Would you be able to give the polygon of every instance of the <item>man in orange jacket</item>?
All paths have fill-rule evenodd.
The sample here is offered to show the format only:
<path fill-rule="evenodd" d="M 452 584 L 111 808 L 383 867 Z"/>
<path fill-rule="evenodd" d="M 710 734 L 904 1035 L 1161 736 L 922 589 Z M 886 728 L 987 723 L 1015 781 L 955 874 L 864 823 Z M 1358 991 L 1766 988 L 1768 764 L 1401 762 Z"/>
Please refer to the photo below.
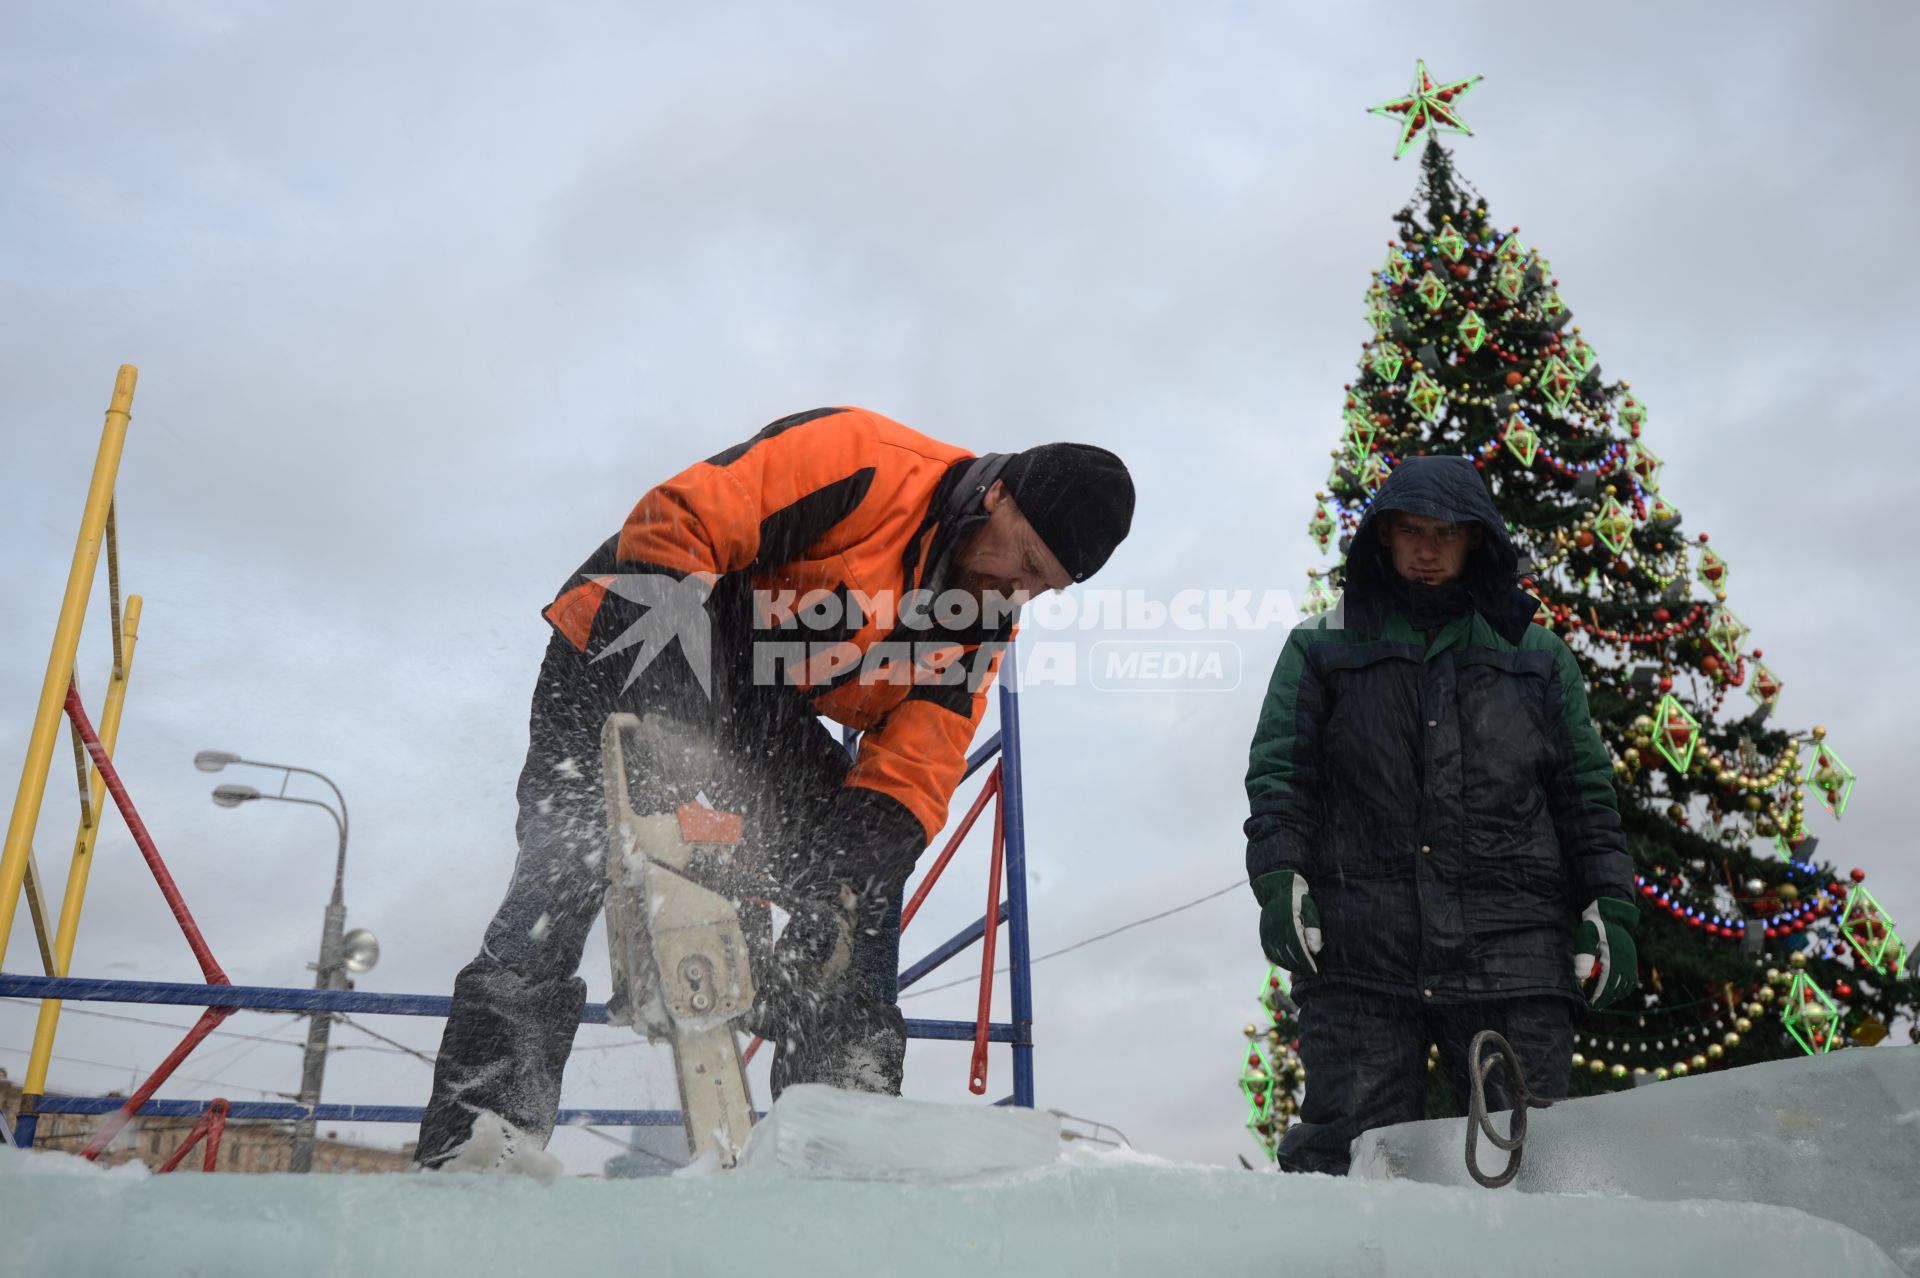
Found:
<path fill-rule="evenodd" d="M 1121 459 L 1089 444 L 1049 444 L 1012 454 L 974 455 L 860 408 L 824 408 L 787 417 L 651 490 L 544 612 L 554 630 L 533 696 L 529 751 L 519 782 L 518 863 L 477 958 L 458 975 L 415 1160 L 429 1168 L 454 1160 L 488 1114 L 488 1130 L 507 1143 L 547 1142 L 558 1107 L 562 1073 L 587 992 L 576 971 L 605 890 L 606 825 L 599 733 L 612 712 L 666 717 L 713 741 L 721 764 L 700 786 L 716 805 L 743 814 L 746 837 L 792 905 L 765 984 L 781 992 L 773 1088 L 806 1081 L 897 1094 L 904 1055 L 904 1022 L 896 1003 L 901 889 L 918 855 L 941 828 L 1019 605 L 1032 595 L 1087 579 L 1129 532 L 1135 492 Z M 642 810 L 666 811 L 693 795 L 643 760 L 631 782 Z M 862 732 L 851 759 L 821 716 Z"/>

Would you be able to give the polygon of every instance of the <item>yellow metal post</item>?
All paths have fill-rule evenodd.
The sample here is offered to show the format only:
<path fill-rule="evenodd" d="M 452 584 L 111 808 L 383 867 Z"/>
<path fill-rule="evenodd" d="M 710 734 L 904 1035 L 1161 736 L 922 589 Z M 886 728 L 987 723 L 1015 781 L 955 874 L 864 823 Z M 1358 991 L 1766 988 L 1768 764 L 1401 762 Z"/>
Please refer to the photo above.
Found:
<path fill-rule="evenodd" d="M 0 849 L 0 963 L 3 967 L 39 813 L 103 537 L 117 472 L 125 441 L 138 370 L 132 365 L 121 365 L 105 421 L 68 580 L 58 617 L 47 670 L 31 730 L 21 777 L 4 842 Z"/>
<path fill-rule="evenodd" d="M 49 975 L 60 977 L 68 976 L 105 796 L 105 782 L 97 768 L 89 768 L 91 806 L 82 815 L 53 945 L 53 959 Z M 129 597 L 123 626 L 122 658 L 109 685 L 98 729 L 102 745 L 111 758 L 114 750 L 135 649 L 142 606 L 141 596 Z M 43 1093 L 62 1001 L 43 999 L 24 1084 L 24 1094 L 35 1097 Z"/>

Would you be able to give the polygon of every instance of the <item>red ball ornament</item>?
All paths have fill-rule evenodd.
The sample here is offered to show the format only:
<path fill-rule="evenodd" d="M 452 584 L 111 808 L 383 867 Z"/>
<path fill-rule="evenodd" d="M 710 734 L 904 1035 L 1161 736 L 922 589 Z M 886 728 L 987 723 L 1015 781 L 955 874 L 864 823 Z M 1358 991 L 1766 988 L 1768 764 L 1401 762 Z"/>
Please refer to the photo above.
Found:
<path fill-rule="evenodd" d="M 1673 680 L 1669 677 L 1662 676 L 1657 682 L 1657 685 L 1662 694 L 1670 692 L 1673 686 Z"/>
<path fill-rule="evenodd" d="M 1710 675 L 1720 670 L 1721 662 L 1717 656 L 1708 653 L 1701 661 L 1701 668 Z"/>
<path fill-rule="evenodd" d="M 1508 387 L 1512 388 L 1516 388 L 1521 385 L 1524 380 L 1523 374 L 1517 371 L 1509 371 L 1505 376 L 1505 382 Z"/>
<path fill-rule="evenodd" d="M 1698 535 L 1698 541 L 1703 544 L 1709 542 L 1709 534 L 1703 532 Z"/>
<path fill-rule="evenodd" d="M 1575 540 L 1577 545 L 1583 549 L 1589 548 L 1594 543 L 1595 535 L 1589 530 L 1582 530 L 1576 536 Z"/>
<path fill-rule="evenodd" d="M 1858 883 L 1863 882 L 1866 876 L 1866 872 L 1861 868 L 1855 868 L 1850 873 L 1850 877 L 1853 882 Z"/>
<path fill-rule="evenodd" d="M 1849 983 L 1843 981 L 1836 983 L 1835 992 L 1841 999 L 1850 999 L 1853 995 L 1853 990 Z"/>
<path fill-rule="evenodd" d="M 1661 607 L 1654 610 L 1653 617 L 1656 622 L 1664 624 L 1671 619 L 1671 614 L 1668 609 Z"/>

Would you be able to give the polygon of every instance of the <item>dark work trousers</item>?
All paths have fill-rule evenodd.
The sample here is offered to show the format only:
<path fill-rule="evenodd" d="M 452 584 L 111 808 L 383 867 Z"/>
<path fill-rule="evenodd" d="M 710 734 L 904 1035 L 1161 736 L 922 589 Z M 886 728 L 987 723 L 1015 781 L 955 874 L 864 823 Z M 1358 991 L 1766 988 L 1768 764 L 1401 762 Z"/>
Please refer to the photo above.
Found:
<path fill-rule="evenodd" d="M 1299 1050 L 1306 1073 L 1305 1093 L 1298 1121 L 1285 1132 L 1277 1155 L 1282 1171 L 1347 1174 L 1350 1143 L 1365 1131 L 1425 1117 L 1428 1045 L 1438 1045 L 1438 1068 L 1460 1112 L 1466 1114 L 1469 1083 L 1467 1055 L 1476 1033 L 1494 1029 L 1511 1043 L 1532 1095 L 1549 1101 L 1566 1097 L 1571 1069 L 1573 1003 L 1565 998 L 1545 997 L 1436 1006 L 1352 986 L 1320 985 L 1301 997 Z M 1488 1113 L 1513 1108 L 1505 1066 L 1497 1066 L 1486 1079 L 1485 1096 Z"/>
<path fill-rule="evenodd" d="M 602 906 L 606 883 L 607 819 L 601 767 L 603 726 L 610 713 L 663 714 L 704 733 L 718 746 L 716 769 L 695 786 L 649 761 L 628 742 L 630 799 L 637 812 L 668 812 L 700 792 L 717 808 L 744 816 L 743 855 L 773 860 L 772 853 L 801 846 L 840 787 L 850 764 L 846 750 L 800 696 L 783 687 L 716 687 L 716 700 L 620 690 L 625 661 L 595 666 L 556 634 L 543 662 L 532 702 L 529 749 L 518 786 L 518 856 L 506 896 L 485 932 L 479 955 L 458 974 L 415 1157 L 420 1166 L 433 1167 L 453 1156 L 471 1132 L 474 1113 L 489 1110 L 544 1142 L 554 1127 L 564 1069 L 587 994 L 578 972 L 588 934 Z M 830 995 L 793 1010 L 773 1039 L 775 1088 L 810 1081 L 897 1094 L 904 1055 L 904 1022 L 897 1005 L 899 895 L 896 889 L 865 909 L 854 939 L 850 971 Z"/>

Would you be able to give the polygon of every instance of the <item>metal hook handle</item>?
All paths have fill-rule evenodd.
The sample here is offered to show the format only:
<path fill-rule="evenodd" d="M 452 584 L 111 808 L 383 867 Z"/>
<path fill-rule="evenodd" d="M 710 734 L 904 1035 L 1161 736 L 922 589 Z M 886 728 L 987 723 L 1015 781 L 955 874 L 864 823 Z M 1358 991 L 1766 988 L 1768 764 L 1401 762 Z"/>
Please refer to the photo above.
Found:
<path fill-rule="evenodd" d="M 1533 1097 L 1527 1088 L 1524 1075 L 1511 1045 L 1495 1030 L 1483 1030 L 1476 1035 L 1470 1046 L 1468 1063 L 1471 1091 L 1465 1146 L 1466 1167 L 1473 1179 L 1483 1187 L 1496 1188 L 1510 1184 L 1519 1172 L 1527 1130 L 1527 1115 L 1530 1108 L 1549 1108 L 1552 1102 Z M 1506 1065 L 1514 1102 L 1509 1135 L 1503 1138 L 1494 1128 L 1487 1113 L 1484 1084 L 1494 1067 L 1502 1063 Z M 1482 1132 L 1497 1148 L 1511 1152 L 1507 1165 L 1500 1173 L 1490 1176 L 1480 1170 L 1477 1161 L 1477 1139 Z M 1483 1060 L 1483 1053 L 1490 1043 L 1500 1055 Z"/>

